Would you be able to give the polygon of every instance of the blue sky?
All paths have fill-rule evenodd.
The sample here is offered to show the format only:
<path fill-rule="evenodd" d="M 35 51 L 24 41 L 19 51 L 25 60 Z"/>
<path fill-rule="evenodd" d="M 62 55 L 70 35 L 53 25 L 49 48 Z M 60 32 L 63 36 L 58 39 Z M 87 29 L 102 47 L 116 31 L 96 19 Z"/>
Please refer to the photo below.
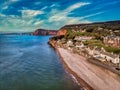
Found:
<path fill-rule="evenodd" d="M 58 29 L 63 26 L 67 24 L 87 23 L 89 23 L 103 21 L 116 20 L 120 20 L 120 0 L 0 0 L 0 32 L 29 32 L 33 31 L 38 28 L 51 29 Z"/>

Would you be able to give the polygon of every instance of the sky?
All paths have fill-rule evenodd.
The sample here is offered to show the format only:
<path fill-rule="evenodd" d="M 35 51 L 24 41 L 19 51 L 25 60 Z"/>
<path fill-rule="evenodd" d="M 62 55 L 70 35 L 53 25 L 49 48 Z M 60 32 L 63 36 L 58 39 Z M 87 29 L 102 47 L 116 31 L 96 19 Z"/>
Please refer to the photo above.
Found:
<path fill-rule="evenodd" d="M 60 28 L 65 25 L 72 24 L 87 23 L 100 22 L 105 21 L 120 20 L 120 0 L 0 0 L 0 32 L 31 32 L 39 28 L 50 29 L 54 30 L 58 30 Z"/>

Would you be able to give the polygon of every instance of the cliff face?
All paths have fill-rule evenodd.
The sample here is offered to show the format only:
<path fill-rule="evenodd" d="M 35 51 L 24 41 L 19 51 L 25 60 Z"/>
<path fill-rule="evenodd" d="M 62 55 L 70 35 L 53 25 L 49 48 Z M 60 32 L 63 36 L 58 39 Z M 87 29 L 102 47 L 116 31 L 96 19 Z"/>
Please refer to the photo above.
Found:
<path fill-rule="evenodd" d="M 34 31 L 33 34 L 34 35 L 54 35 L 58 36 L 65 35 L 67 31 L 66 29 L 61 29 L 57 31 L 58 30 L 48 30 L 42 29 L 38 29 Z"/>
<path fill-rule="evenodd" d="M 34 35 L 56 35 L 57 33 L 57 31 L 55 30 L 48 30 L 42 29 L 38 29 L 34 31 L 33 34 Z"/>
<path fill-rule="evenodd" d="M 60 29 L 59 31 L 58 29 L 57 36 L 64 35 L 66 34 L 67 30 L 65 29 Z"/>

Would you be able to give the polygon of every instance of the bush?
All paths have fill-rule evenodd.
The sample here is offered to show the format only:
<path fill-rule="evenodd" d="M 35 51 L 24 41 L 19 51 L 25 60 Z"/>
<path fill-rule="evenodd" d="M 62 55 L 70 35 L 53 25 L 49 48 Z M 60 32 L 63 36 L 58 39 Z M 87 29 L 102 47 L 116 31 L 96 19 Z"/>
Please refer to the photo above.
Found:
<path fill-rule="evenodd" d="M 118 54 L 120 54 L 120 48 L 114 47 L 105 47 L 107 46 L 104 47 L 107 52 L 112 52 Z"/>
<path fill-rule="evenodd" d="M 86 32 L 91 32 L 89 33 L 93 32 L 94 28 L 92 27 L 88 27 L 86 30 Z"/>

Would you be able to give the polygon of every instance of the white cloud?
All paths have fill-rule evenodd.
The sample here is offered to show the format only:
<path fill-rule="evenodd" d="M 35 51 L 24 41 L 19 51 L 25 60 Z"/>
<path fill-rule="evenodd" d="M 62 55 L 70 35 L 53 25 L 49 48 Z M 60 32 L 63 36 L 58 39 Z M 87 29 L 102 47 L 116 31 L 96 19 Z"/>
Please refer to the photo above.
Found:
<path fill-rule="evenodd" d="M 76 9 L 86 5 L 91 4 L 88 2 L 81 2 L 74 4 L 69 7 L 65 10 L 66 12 L 70 12 Z"/>
<path fill-rule="evenodd" d="M 36 21 L 33 19 L 29 20 L 24 20 L 26 21 L 26 25 L 30 26 Z"/>
<path fill-rule="evenodd" d="M 48 6 L 44 6 L 41 10 L 44 10 L 48 8 Z"/>
<path fill-rule="evenodd" d="M 3 6 L 2 8 L 3 10 L 8 9 L 8 6 Z"/>
<path fill-rule="evenodd" d="M 64 25 L 68 24 L 83 23 L 92 23 L 90 21 L 86 20 L 81 20 L 80 17 L 72 17 L 68 16 L 71 12 L 72 11 L 76 9 L 81 8 L 83 6 L 90 4 L 89 2 L 84 2 L 86 3 L 81 2 L 77 3 L 76 3 L 68 7 L 63 10 L 59 10 L 54 8 L 53 7 L 50 13 L 48 13 L 47 18 L 48 16 L 48 20 L 46 22 L 52 23 L 52 25 L 48 27 L 52 28 L 56 27 L 54 28 L 59 28 Z M 54 6 L 54 5 L 55 4 L 51 5 Z"/>
<path fill-rule="evenodd" d="M 43 11 L 35 10 L 21 10 L 22 16 L 24 18 L 30 18 L 41 14 L 45 14 L 44 13 Z"/>
<path fill-rule="evenodd" d="M 68 17 L 69 13 L 74 10 L 83 6 L 90 4 L 89 2 L 80 2 L 75 4 L 74 4 L 70 6 L 62 11 L 56 10 L 52 10 L 51 15 L 52 16 L 48 19 L 50 23 L 51 22 L 64 21 L 68 20 L 68 21 L 72 19 L 72 22 L 75 21 L 73 22 L 77 21 L 75 22 L 79 21 L 78 17 L 77 19 L 73 19 L 76 17 Z"/>
<path fill-rule="evenodd" d="M 53 4 L 49 7 L 53 7 L 57 5 L 56 4 Z"/>
<path fill-rule="evenodd" d="M 3 27 L 5 31 L 6 30 L 13 31 L 15 30 L 24 31 L 24 30 L 28 31 L 32 31 L 36 28 L 39 28 L 40 24 L 44 21 L 40 20 L 40 21 L 36 19 L 31 18 L 31 19 L 26 18 L 22 18 L 18 16 L 14 15 L 5 15 L 0 13 L 0 21 L 1 19 L 0 23 L 0 27 Z"/>
<path fill-rule="evenodd" d="M 100 12 L 99 12 L 87 15 L 86 16 L 80 17 L 80 20 L 87 18 L 98 15 L 104 13 L 104 11 Z"/>
<path fill-rule="evenodd" d="M 66 24 L 70 24 L 83 23 L 92 23 L 90 21 L 86 20 L 81 20 L 78 18 L 69 18 L 69 20 L 66 20 Z"/>
<path fill-rule="evenodd" d="M 12 4 L 17 2 L 21 0 L 8 0 L 4 2 L 0 7 L 2 10 L 8 9 L 8 7 Z"/>
<path fill-rule="evenodd" d="M 33 24 L 36 26 L 40 25 L 45 21 L 41 20 L 39 21 L 37 21 Z"/>
<path fill-rule="evenodd" d="M 1 13 L 0 14 L 1 19 L 2 18 L 7 16 L 5 15 Z"/>
<path fill-rule="evenodd" d="M 60 5 L 56 4 L 52 4 L 50 7 L 52 8 Z"/>
<path fill-rule="evenodd" d="M 56 26 L 59 25 L 57 26 L 69 24 L 82 23 L 91 23 L 93 22 L 87 20 L 85 19 L 96 15 L 98 15 L 103 13 L 105 12 L 99 12 L 91 14 L 85 16 L 77 17 L 72 17 L 68 16 L 70 13 L 72 11 L 83 6 L 90 4 L 91 3 L 87 2 L 85 3 L 82 2 L 74 4 L 63 10 L 62 11 L 54 9 L 51 11 L 50 16 L 48 20 L 48 21 L 54 23 Z"/>
<path fill-rule="evenodd" d="M 9 2 L 16 2 L 21 0 L 9 0 Z"/>

